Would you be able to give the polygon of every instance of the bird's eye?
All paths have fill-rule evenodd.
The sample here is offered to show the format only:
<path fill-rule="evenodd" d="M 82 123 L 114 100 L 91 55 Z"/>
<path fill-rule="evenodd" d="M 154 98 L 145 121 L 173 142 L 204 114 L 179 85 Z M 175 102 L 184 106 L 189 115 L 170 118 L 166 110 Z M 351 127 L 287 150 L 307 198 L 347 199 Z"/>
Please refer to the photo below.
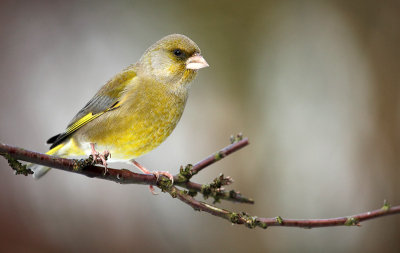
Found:
<path fill-rule="evenodd" d="M 181 50 L 177 49 L 176 48 L 173 52 L 175 56 L 181 57 L 183 54 Z"/>

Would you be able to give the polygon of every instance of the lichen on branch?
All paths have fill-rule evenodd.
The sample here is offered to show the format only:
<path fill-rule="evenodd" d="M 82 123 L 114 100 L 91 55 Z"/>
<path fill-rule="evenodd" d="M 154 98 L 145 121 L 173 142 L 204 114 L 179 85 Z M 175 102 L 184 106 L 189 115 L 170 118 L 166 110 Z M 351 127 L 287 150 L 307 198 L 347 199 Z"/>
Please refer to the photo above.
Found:
<path fill-rule="evenodd" d="M 198 194 L 202 195 L 204 199 L 213 198 L 215 203 L 221 200 L 243 203 L 253 204 L 255 202 L 250 198 L 244 197 L 239 192 L 234 190 L 226 191 L 223 187 L 233 183 L 233 179 L 222 174 L 217 177 L 209 184 L 200 184 L 192 181 L 193 177 L 207 167 L 214 163 L 239 150 L 249 144 L 248 139 L 239 134 L 230 138 L 231 144 L 212 154 L 204 159 L 193 165 L 189 164 L 180 168 L 179 173 L 175 175 L 173 184 L 169 178 L 162 176 L 158 179 L 152 174 L 138 174 L 126 169 L 119 169 L 107 168 L 106 174 L 103 166 L 97 166 L 92 157 L 79 160 L 54 157 L 48 155 L 30 151 L 23 149 L 0 143 L 0 155 L 7 159 L 10 166 L 17 174 L 28 175 L 34 173 L 19 161 L 34 163 L 50 167 L 91 177 L 112 181 L 121 184 L 132 184 L 155 185 L 165 192 L 187 204 L 197 211 L 203 211 L 227 220 L 233 224 L 242 224 L 249 228 L 259 227 L 264 229 L 270 226 L 295 227 L 309 228 L 320 227 L 343 226 L 359 226 L 360 222 L 376 218 L 400 213 L 400 205 L 391 206 L 386 200 L 382 208 L 372 211 L 350 216 L 344 217 L 325 219 L 288 219 L 278 216 L 271 218 L 260 218 L 256 216 L 252 216 L 244 212 L 235 212 L 223 209 L 207 203 L 194 199 Z"/>

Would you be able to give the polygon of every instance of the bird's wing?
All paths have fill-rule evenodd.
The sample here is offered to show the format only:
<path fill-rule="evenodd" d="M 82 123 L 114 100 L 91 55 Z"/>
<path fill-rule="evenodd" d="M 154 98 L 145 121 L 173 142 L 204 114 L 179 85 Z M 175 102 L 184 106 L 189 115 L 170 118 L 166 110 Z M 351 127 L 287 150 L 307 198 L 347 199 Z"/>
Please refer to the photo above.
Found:
<path fill-rule="evenodd" d="M 50 149 L 56 146 L 62 142 L 68 137 L 89 122 L 109 111 L 116 109 L 120 106 L 120 101 L 125 91 L 126 87 L 130 82 L 136 75 L 136 72 L 131 68 L 129 68 L 118 74 L 106 83 L 95 95 L 77 114 L 71 121 L 68 126 L 65 132 L 52 137 L 46 142 L 51 145 Z"/>

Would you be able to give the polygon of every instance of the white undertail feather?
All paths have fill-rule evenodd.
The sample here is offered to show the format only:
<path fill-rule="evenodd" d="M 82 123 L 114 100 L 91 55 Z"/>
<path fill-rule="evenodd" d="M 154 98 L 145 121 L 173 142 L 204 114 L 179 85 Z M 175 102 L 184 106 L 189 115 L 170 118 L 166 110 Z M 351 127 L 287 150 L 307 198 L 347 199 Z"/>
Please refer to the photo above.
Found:
<path fill-rule="evenodd" d="M 27 168 L 33 171 L 33 178 L 38 179 L 45 175 L 45 174 L 52 168 L 41 165 L 31 163 L 27 165 Z M 58 153 L 59 149 L 60 149 L 66 145 L 63 144 L 61 144 L 46 152 L 47 155 L 58 155 Z"/>
<path fill-rule="evenodd" d="M 51 168 L 40 165 L 34 164 L 30 164 L 26 167 L 29 169 L 33 171 L 33 178 L 38 179 L 45 175 Z"/>
<path fill-rule="evenodd" d="M 60 144 L 45 153 L 48 155 L 59 157 L 65 157 L 73 159 L 77 159 L 86 157 L 91 154 L 91 152 L 90 143 L 84 143 L 84 145 L 82 145 L 84 148 L 82 152 L 86 152 L 80 155 L 67 155 L 70 149 L 74 144 L 71 138 L 64 143 Z M 33 164 L 31 163 L 27 165 L 27 168 L 32 170 L 34 172 L 33 177 L 36 179 L 38 179 L 45 175 L 45 174 L 52 168 L 41 165 Z"/>

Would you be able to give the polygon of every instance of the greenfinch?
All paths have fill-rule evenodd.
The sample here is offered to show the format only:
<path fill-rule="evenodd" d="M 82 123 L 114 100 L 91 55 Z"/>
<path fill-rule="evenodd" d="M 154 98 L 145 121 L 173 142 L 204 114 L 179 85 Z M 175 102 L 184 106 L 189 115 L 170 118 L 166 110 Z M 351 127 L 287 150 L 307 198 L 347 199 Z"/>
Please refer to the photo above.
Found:
<path fill-rule="evenodd" d="M 198 70 L 208 66 L 195 42 L 183 35 L 173 34 L 163 38 L 148 48 L 138 62 L 125 69 L 110 79 L 76 115 L 71 121 L 64 132 L 49 139 L 46 143 L 51 144 L 50 150 L 45 154 L 66 158 L 74 158 L 91 155 L 105 166 L 107 172 L 106 157 L 108 162 L 132 162 L 145 173 L 151 173 L 134 160 L 132 160 L 152 150 L 162 143 L 171 133 L 181 117 L 187 100 L 190 83 L 195 77 Z M 40 179 L 50 168 L 33 164 L 29 166 L 34 172 L 33 176 Z M 171 177 L 170 173 L 160 172 L 151 172 L 158 177 L 160 173 Z M 96 151 L 96 149 L 104 151 L 101 153 Z"/>

